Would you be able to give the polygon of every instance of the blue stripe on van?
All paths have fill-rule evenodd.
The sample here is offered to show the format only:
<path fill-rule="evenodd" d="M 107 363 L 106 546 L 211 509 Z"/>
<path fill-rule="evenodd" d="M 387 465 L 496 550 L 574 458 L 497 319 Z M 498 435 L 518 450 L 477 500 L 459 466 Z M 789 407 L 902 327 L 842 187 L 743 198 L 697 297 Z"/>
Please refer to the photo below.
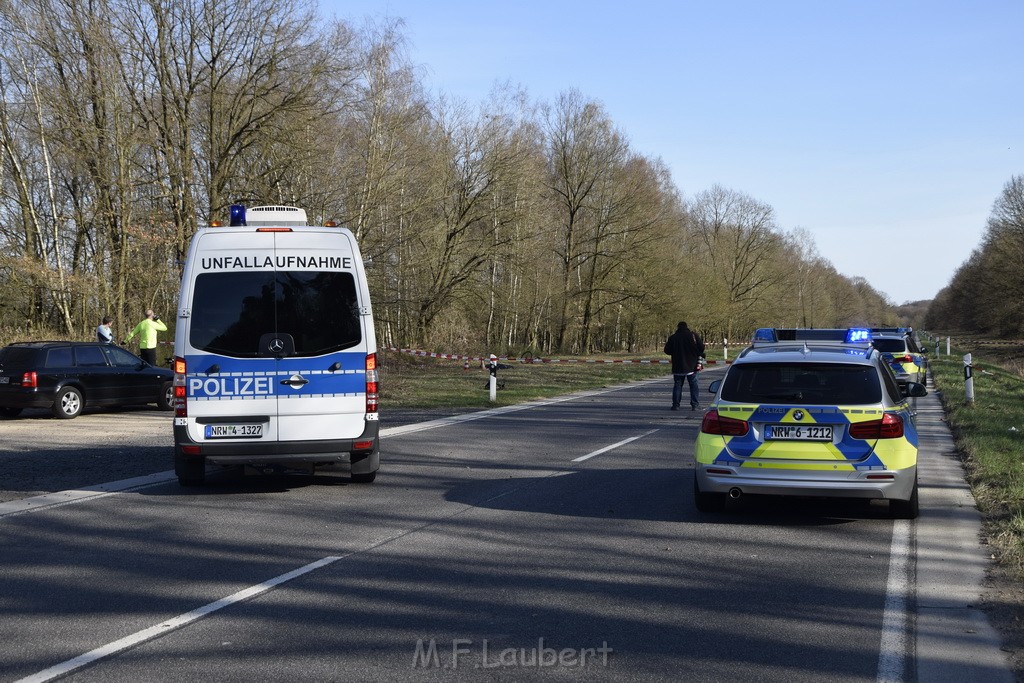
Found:
<path fill-rule="evenodd" d="M 186 383 L 187 396 L 191 400 L 238 400 L 275 397 L 282 398 L 359 396 L 365 394 L 365 352 L 348 353 L 342 352 L 314 358 L 290 358 L 277 361 L 270 359 L 239 359 L 206 354 L 185 356 L 187 368 Z M 299 388 L 280 383 L 294 376 L 300 376 L 309 382 Z M 341 363 L 341 369 L 333 372 L 328 369 L 335 363 Z M 209 372 L 210 367 L 219 366 L 218 372 Z"/>

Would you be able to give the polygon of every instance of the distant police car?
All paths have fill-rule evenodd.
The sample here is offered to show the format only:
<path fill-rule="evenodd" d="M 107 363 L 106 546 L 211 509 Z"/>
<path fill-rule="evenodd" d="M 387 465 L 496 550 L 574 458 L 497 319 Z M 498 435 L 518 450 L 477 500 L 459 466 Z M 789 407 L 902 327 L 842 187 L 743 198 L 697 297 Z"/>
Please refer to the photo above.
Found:
<path fill-rule="evenodd" d="M 375 334 L 366 275 L 356 240 L 349 230 L 331 225 L 307 227 L 305 210 L 293 207 L 244 207 L 233 205 L 231 226 L 202 227 L 192 239 L 181 285 L 174 362 L 175 417 L 174 421 L 175 471 L 182 486 L 203 483 L 207 464 L 249 467 L 261 471 L 299 470 L 312 472 L 318 466 L 346 465 L 354 482 L 373 482 L 379 466 L 378 389 Z"/>
<path fill-rule="evenodd" d="M 871 343 L 868 329 L 814 330 L 766 328 L 756 331 L 753 342 L 731 365 L 724 379 L 712 383 L 708 390 L 717 395 L 704 418 L 695 448 L 696 467 L 694 489 L 697 509 L 707 512 L 723 509 L 727 497 L 755 494 L 887 499 L 892 517 L 915 518 L 918 513 L 917 457 L 918 436 L 908 398 L 926 395 L 925 386 L 914 382 L 898 383 L 889 364 Z"/>
<path fill-rule="evenodd" d="M 927 362 L 923 350 L 916 342 L 910 328 L 872 328 L 871 333 L 873 346 L 881 352 L 884 358 L 890 362 L 898 378 L 925 384 L 927 372 Z"/>

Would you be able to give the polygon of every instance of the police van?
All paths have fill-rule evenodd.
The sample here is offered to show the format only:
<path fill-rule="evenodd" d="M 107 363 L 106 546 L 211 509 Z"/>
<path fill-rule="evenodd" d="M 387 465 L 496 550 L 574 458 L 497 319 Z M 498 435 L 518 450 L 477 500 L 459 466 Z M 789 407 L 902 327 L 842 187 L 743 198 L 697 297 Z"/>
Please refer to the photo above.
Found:
<path fill-rule="evenodd" d="M 203 484 L 208 465 L 249 468 L 258 471 L 312 471 L 321 466 L 348 468 L 355 482 L 372 483 L 379 466 L 378 380 L 375 332 L 365 270 L 356 240 L 349 230 L 332 225 L 307 226 L 305 210 L 293 207 L 233 205 L 228 227 L 215 222 L 198 230 L 191 241 L 181 283 L 175 340 L 174 375 L 174 455 L 176 475 L 183 486 Z"/>

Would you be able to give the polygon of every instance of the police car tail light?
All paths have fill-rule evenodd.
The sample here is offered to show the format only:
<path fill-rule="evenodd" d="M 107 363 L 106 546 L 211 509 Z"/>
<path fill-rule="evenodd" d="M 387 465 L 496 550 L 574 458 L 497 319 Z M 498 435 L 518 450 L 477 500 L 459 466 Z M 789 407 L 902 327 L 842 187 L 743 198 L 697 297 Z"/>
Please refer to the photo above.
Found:
<path fill-rule="evenodd" d="M 379 404 L 378 375 L 376 354 L 367 354 L 365 368 L 366 372 L 366 413 L 377 413 Z"/>
<path fill-rule="evenodd" d="M 894 360 L 901 363 L 909 363 L 913 361 L 913 359 L 910 354 L 906 354 L 901 356 L 894 356 Z"/>
<path fill-rule="evenodd" d="M 174 375 L 173 386 L 175 413 L 175 417 L 187 417 L 186 386 L 186 360 L 180 357 L 175 357 L 173 361 L 173 367 Z"/>
<path fill-rule="evenodd" d="M 849 437 L 863 439 L 875 439 L 900 438 L 904 436 L 904 426 L 902 418 L 898 415 L 893 413 L 886 413 L 882 419 L 862 422 L 851 424 L 849 428 Z"/>
<path fill-rule="evenodd" d="M 710 410 L 704 416 L 701 427 L 701 432 L 709 434 L 728 436 L 743 436 L 747 434 L 749 426 L 746 421 L 720 416 L 716 410 Z"/>
<path fill-rule="evenodd" d="M 37 372 L 32 371 L 23 373 L 21 382 L 21 386 L 25 388 L 37 388 L 38 384 Z"/>

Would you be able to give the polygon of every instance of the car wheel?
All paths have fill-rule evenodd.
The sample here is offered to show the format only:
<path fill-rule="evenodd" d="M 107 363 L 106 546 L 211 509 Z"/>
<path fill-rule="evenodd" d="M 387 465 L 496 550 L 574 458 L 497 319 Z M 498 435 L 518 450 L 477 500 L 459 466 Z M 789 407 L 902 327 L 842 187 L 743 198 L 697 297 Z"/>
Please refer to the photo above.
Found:
<path fill-rule="evenodd" d="M 82 411 L 84 407 L 84 402 L 82 394 L 79 390 L 73 387 L 65 387 L 58 392 L 52 410 L 55 417 L 62 419 L 71 419 L 77 417 Z"/>
<path fill-rule="evenodd" d="M 16 417 L 21 414 L 23 408 L 13 407 L 0 407 L 0 416 L 7 418 L 12 418 Z"/>
<path fill-rule="evenodd" d="M 705 493 L 700 491 L 697 481 L 695 472 L 694 477 L 694 494 L 695 504 L 698 511 L 706 513 L 719 512 L 724 511 L 726 500 L 726 494 L 718 493 Z"/>
<path fill-rule="evenodd" d="M 205 481 L 205 461 L 202 459 L 190 459 L 188 460 L 176 460 L 175 465 L 175 471 L 180 485 L 184 487 L 193 487 L 202 485 Z"/>
<path fill-rule="evenodd" d="M 374 482 L 377 472 L 373 471 L 368 473 L 351 473 L 351 479 L 354 483 L 367 484 Z"/>
<path fill-rule="evenodd" d="M 161 391 L 156 402 L 160 410 L 170 410 L 174 408 L 174 390 L 172 382 L 168 381 L 162 386 Z"/>
<path fill-rule="evenodd" d="M 910 499 L 905 501 L 899 500 L 890 500 L 889 505 L 890 517 L 894 519 L 916 519 L 919 515 L 919 489 L 916 477 Z"/>

